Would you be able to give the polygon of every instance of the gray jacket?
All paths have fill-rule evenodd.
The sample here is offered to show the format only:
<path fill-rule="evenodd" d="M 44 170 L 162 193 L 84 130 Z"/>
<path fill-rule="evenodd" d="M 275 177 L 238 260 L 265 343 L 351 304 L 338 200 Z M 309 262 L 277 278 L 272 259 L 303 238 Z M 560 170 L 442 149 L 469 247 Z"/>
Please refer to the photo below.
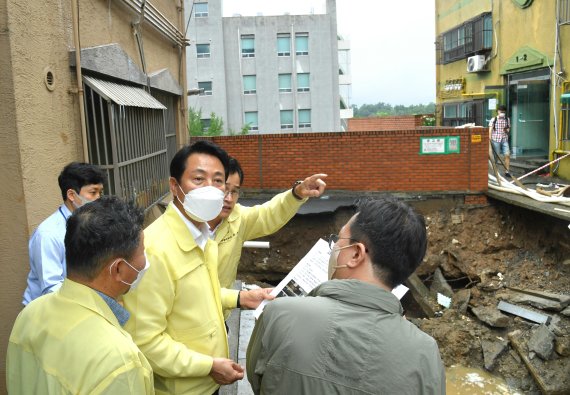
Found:
<path fill-rule="evenodd" d="M 256 324 L 247 351 L 247 375 L 255 394 L 445 394 L 445 372 L 435 340 L 402 317 L 402 308 L 399 301 L 393 294 L 376 286 L 356 280 L 335 280 L 326 282 L 314 289 L 308 297 L 281 298 L 268 304 Z"/>

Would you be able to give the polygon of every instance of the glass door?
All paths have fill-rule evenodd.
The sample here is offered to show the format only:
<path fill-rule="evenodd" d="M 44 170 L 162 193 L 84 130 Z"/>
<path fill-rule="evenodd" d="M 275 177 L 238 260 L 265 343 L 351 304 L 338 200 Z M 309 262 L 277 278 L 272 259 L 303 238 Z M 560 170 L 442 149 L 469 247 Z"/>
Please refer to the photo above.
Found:
<path fill-rule="evenodd" d="M 510 94 L 511 92 L 511 146 L 513 157 L 523 156 L 526 157 L 548 157 L 549 133 L 549 91 L 550 89 L 549 80 L 520 80 L 515 84 L 511 85 Z"/>

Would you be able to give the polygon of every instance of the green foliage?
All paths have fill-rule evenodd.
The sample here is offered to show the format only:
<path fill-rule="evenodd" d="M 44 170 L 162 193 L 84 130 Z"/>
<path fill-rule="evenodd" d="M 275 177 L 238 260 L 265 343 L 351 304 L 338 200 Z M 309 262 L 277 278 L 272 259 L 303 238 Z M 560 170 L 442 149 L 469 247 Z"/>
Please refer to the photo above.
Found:
<path fill-rule="evenodd" d="M 422 125 L 425 126 L 435 126 L 436 122 L 436 119 L 434 115 L 426 115 L 422 116 Z"/>
<path fill-rule="evenodd" d="M 217 116 L 213 111 L 210 115 L 210 124 L 208 129 L 206 133 L 207 133 L 208 136 L 218 136 L 222 134 L 223 132 L 223 122 L 222 118 Z"/>
<path fill-rule="evenodd" d="M 246 123 L 248 124 L 243 125 L 240 132 L 241 135 L 247 135 L 249 133 L 250 127 L 251 126 L 250 123 Z"/>
<path fill-rule="evenodd" d="M 191 136 L 220 136 L 223 132 L 223 121 L 221 117 L 218 117 L 213 111 L 210 115 L 210 121 L 207 129 L 202 120 L 202 115 L 201 110 L 195 110 L 192 108 L 188 108 L 188 131 Z"/>
<path fill-rule="evenodd" d="M 435 113 L 435 103 L 432 102 L 426 105 L 422 104 L 406 106 L 402 105 L 397 105 L 393 106 L 387 103 L 380 102 L 376 104 L 364 104 L 359 107 L 353 104 L 354 116 L 356 118 L 361 118 L 377 116 L 392 116 L 407 115 L 430 114 Z"/>
<path fill-rule="evenodd" d="M 196 111 L 192 108 L 188 108 L 188 131 L 190 136 L 203 136 L 203 127 L 201 119 L 201 110 Z"/>

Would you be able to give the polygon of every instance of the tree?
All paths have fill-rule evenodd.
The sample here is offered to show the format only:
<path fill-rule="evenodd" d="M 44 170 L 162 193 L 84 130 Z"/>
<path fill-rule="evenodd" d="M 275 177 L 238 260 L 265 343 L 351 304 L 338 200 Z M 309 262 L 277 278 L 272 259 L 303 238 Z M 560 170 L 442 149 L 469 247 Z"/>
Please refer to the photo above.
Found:
<path fill-rule="evenodd" d="M 432 102 L 426 105 L 422 104 L 406 106 L 404 105 L 397 105 L 393 106 L 387 103 L 380 102 L 376 104 L 364 104 L 359 107 L 355 105 L 352 106 L 355 118 L 361 118 L 375 116 L 395 116 L 408 115 L 431 114 L 435 113 L 435 103 Z"/>
<path fill-rule="evenodd" d="M 189 106 L 188 113 L 188 131 L 191 136 L 220 136 L 223 132 L 223 122 L 222 118 L 218 116 L 213 112 L 210 114 L 210 118 L 209 122 L 206 126 L 202 119 L 202 114 L 201 110 L 195 110 Z"/>

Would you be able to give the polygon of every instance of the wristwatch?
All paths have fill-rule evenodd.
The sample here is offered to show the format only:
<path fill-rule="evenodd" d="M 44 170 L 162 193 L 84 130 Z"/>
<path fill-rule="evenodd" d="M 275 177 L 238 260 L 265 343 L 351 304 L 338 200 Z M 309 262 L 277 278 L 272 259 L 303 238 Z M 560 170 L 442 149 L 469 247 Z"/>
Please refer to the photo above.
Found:
<path fill-rule="evenodd" d="M 303 198 L 296 193 L 295 190 L 296 186 L 302 183 L 304 181 L 300 180 L 298 180 L 294 182 L 292 186 L 292 193 L 294 197 L 298 200 L 303 200 Z"/>

